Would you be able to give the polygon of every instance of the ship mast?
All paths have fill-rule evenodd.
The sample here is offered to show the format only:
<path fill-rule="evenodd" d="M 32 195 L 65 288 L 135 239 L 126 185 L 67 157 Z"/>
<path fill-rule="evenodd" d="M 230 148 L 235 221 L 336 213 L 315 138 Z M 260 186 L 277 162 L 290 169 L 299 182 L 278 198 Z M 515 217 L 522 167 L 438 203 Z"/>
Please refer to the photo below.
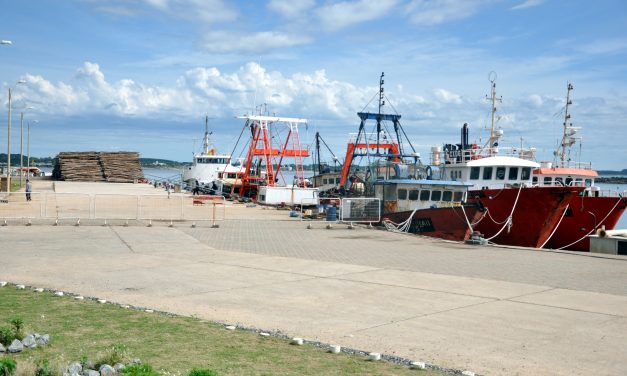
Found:
<path fill-rule="evenodd" d="M 573 85 L 571 83 L 567 83 L 567 94 L 564 115 L 563 130 L 563 134 L 562 141 L 560 147 L 556 152 L 556 156 L 560 156 L 560 163 L 559 167 L 566 167 L 567 163 L 566 156 L 567 149 L 574 144 L 576 140 L 573 136 L 574 136 L 578 128 L 572 127 L 572 123 L 569 122 L 571 116 L 569 112 L 569 107 L 572 103 L 572 100 L 570 98 L 570 94 L 573 89 Z"/>
<path fill-rule="evenodd" d="M 205 122 L 205 131 L 203 141 L 203 151 L 204 155 L 208 155 L 209 153 L 209 141 L 208 122 L 208 115 L 206 115 Z"/>
<path fill-rule="evenodd" d="M 502 132 L 497 131 L 496 127 L 496 123 L 495 119 L 496 115 L 496 101 L 502 102 L 502 98 L 496 98 L 496 80 L 497 76 L 495 72 L 490 72 L 489 79 L 491 83 L 491 95 L 489 99 L 491 100 L 491 129 L 489 143 L 489 155 L 494 156 L 497 152 L 498 141 L 502 134 Z"/>

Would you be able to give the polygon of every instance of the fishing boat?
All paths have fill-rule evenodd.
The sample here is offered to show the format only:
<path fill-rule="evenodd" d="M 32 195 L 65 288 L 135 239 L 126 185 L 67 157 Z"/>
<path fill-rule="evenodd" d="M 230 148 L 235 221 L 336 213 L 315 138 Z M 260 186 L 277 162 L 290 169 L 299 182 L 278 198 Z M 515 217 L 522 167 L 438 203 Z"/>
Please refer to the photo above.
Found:
<path fill-rule="evenodd" d="M 214 186 L 217 191 L 222 192 L 224 186 L 230 186 L 235 185 L 237 180 L 243 172 L 243 168 L 240 161 L 232 161 L 231 156 L 227 154 L 217 154 L 215 148 L 210 147 L 210 133 L 208 129 L 208 116 L 205 119 L 205 131 L 203 139 L 202 152 L 193 155 L 192 165 L 184 169 L 183 176 L 183 180 L 187 182 L 189 186 L 201 185 L 202 186 Z"/>
<path fill-rule="evenodd" d="M 479 201 L 472 205 L 465 204 L 468 192 L 468 185 L 457 181 L 398 179 L 400 180 L 383 180 L 374 182 L 375 196 L 381 199 L 383 207 L 382 222 L 385 227 L 396 230 L 449 240 L 462 241 L 469 239 L 473 232 L 472 225 L 481 219 L 483 213 L 483 209 Z"/>
<path fill-rule="evenodd" d="M 540 248 L 545 245 L 573 196 L 583 191 L 583 187 L 569 186 L 539 187 L 532 182 L 532 171 L 541 166 L 535 161 L 535 148 L 499 148 L 499 141 L 503 134 L 502 130 L 496 128 L 496 75 L 490 78 L 491 84 L 492 120 L 489 140 L 483 145 L 469 143 L 469 128 L 467 124 L 462 127 L 461 144 L 445 144 L 442 152 L 439 147 L 432 147 L 432 164 L 440 168 L 440 178 L 460 181 L 469 184 L 468 203 L 480 202 L 486 207 L 486 213 L 480 221 L 473 224 L 473 228 L 494 244 Z"/>
<path fill-rule="evenodd" d="M 598 174 L 591 165 L 572 162 L 571 153 L 572 148 L 578 139 L 575 135 L 579 131 L 580 127 L 573 127 L 570 118 L 569 107 L 572 103 L 571 98 L 572 84 L 568 82 L 566 101 L 564 109 L 564 116 L 562 140 L 558 148 L 554 153 L 555 157 L 554 162 L 542 162 L 540 168 L 533 170 L 533 183 L 541 187 L 582 187 L 580 194 L 572 196 L 567 207 L 562 213 L 560 220 L 544 247 L 552 249 L 563 249 L 577 251 L 589 251 L 590 245 L 589 235 L 593 235 L 598 229 L 613 230 L 627 206 L 627 198 L 621 196 L 619 192 L 604 190 L 594 184 Z"/>

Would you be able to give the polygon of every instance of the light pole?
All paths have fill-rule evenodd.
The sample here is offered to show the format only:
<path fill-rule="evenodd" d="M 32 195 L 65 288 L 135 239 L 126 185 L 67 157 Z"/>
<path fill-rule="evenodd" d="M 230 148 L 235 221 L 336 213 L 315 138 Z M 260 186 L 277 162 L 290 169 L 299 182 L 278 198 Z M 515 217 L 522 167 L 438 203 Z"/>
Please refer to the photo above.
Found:
<path fill-rule="evenodd" d="M 29 106 L 24 109 L 25 110 L 21 112 L 20 121 L 20 188 L 22 187 L 23 181 L 24 170 L 23 169 L 24 166 L 23 161 L 23 125 L 24 111 L 34 108 Z"/>
<path fill-rule="evenodd" d="M 12 107 L 11 105 L 12 95 L 11 86 L 8 89 L 8 118 L 7 141 L 7 192 L 10 192 L 11 184 L 11 153 L 10 149 L 11 143 L 11 121 L 12 117 L 11 116 Z M 15 84 L 22 84 L 27 81 L 21 80 Z"/>
<path fill-rule="evenodd" d="M 30 172 L 30 122 L 31 121 L 27 122 L 27 130 L 28 128 L 27 135 L 27 169 L 29 174 Z M 33 123 L 38 123 L 38 120 L 34 120 Z"/>

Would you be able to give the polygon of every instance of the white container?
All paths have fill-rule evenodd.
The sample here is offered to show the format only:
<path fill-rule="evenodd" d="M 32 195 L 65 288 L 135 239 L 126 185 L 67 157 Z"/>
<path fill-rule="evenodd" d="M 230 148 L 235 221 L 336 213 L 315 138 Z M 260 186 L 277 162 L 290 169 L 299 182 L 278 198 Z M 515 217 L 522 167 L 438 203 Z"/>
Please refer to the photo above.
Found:
<path fill-rule="evenodd" d="M 270 205 L 281 205 L 279 204 L 292 205 L 301 204 L 309 206 L 314 206 L 319 205 L 318 188 L 282 187 L 271 187 L 265 186 L 260 188 L 257 197 L 257 202 L 261 204 Z"/>
<path fill-rule="evenodd" d="M 373 352 L 374 353 L 369 353 L 369 357 L 368 359 L 372 361 L 379 361 L 381 359 L 381 355 L 382 354 Z"/>

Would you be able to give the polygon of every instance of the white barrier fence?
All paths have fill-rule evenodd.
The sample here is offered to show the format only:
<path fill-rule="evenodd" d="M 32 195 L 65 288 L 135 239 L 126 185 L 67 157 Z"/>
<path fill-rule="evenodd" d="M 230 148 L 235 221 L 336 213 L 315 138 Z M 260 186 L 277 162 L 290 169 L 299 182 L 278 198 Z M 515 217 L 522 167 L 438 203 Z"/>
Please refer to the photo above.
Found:
<path fill-rule="evenodd" d="M 379 198 L 342 198 L 340 206 L 339 220 L 342 222 L 353 223 L 378 223 L 381 219 L 381 203 Z"/>
<path fill-rule="evenodd" d="M 5 224 L 10 220 L 36 220 L 53 219 L 58 222 L 60 220 L 102 220 L 106 223 L 114 220 L 129 221 L 167 221 L 171 223 L 175 221 L 191 221 L 195 222 L 210 221 L 215 225 L 217 221 L 225 220 L 226 214 L 226 203 L 224 197 L 220 196 L 160 195 L 143 195 L 87 194 L 40 192 L 30 193 L 30 201 L 24 192 L 9 193 L 0 194 L 0 219 Z"/>

